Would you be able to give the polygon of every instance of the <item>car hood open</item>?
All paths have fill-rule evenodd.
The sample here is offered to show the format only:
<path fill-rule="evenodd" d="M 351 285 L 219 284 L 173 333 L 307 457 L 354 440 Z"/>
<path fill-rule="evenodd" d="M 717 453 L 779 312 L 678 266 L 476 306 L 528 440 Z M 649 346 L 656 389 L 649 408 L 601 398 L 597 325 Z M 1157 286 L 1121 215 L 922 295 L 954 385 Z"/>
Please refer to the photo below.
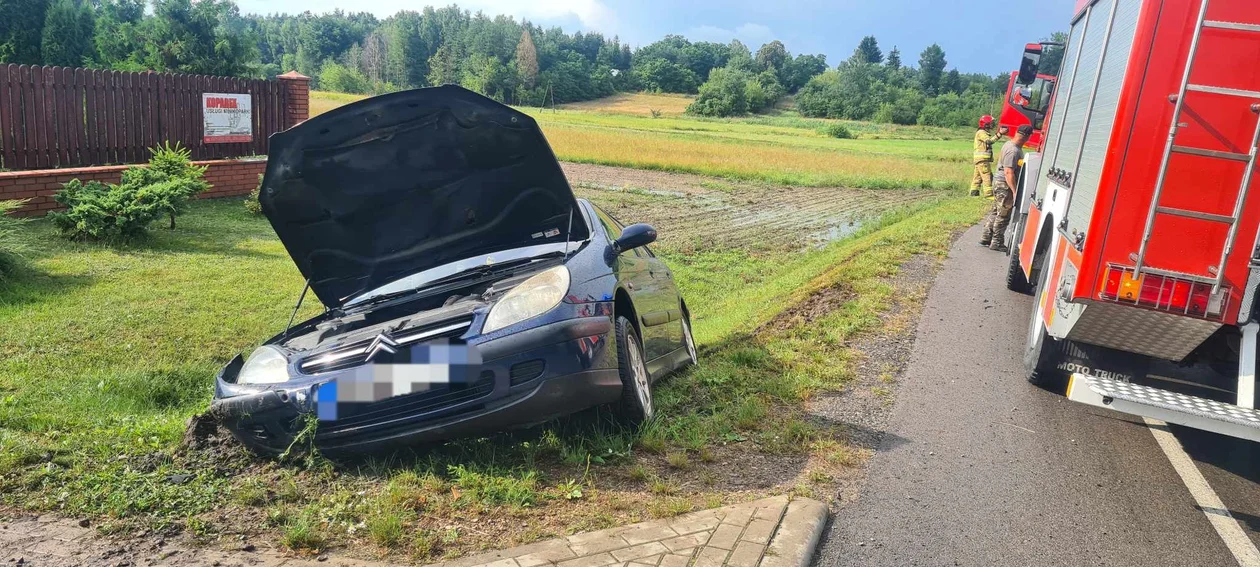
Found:
<path fill-rule="evenodd" d="M 379 95 L 328 112 L 270 137 L 270 152 L 259 198 L 263 212 L 321 303 L 338 308 L 350 298 L 410 274 L 474 255 L 534 244 L 563 241 L 571 228 L 571 240 L 582 241 L 590 236 L 570 186 L 536 121 L 523 113 L 460 87 L 444 86 Z"/>

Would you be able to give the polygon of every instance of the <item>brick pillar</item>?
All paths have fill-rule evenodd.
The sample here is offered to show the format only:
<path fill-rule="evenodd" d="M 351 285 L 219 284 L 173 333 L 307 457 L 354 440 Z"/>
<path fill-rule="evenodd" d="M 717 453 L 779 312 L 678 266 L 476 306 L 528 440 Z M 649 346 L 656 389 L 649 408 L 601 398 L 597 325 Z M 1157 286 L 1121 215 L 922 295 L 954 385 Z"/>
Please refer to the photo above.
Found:
<path fill-rule="evenodd" d="M 295 71 L 291 71 L 276 77 L 278 78 L 286 92 L 286 107 L 284 128 L 287 129 L 309 119 L 309 88 L 310 78 Z"/>

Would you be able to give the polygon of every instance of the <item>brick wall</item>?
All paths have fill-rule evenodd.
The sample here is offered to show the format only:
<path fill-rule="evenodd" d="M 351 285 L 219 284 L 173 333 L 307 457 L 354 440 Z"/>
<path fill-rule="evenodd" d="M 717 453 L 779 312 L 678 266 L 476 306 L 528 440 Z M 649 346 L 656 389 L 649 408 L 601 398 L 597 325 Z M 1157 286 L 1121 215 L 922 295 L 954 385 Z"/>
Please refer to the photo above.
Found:
<path fill-rule="evenodd" d="M 286 90 L 286 105 L 285 128 L 293 127 L 309 118 L 309 88 L 310 78 L 294 71 L 289 72 L 276 77 Z"/>
<path fill-rule="evenodd" d="M 119 183 L 122 170 L 132 166 L 98 166 L 89 167 L 26 171 L 0 172 L 0 200 L 21 199 L 31 199 L 26 205 L 15 214 L 22 216 L 38 216 L 62 207 L 52 199 L 52 195 L 62 188 L 63 184 L 75 178 L 85 181 L 94 180 L 110 183 Z M 199 195 L 199 198 L 211 198 L 245 196 L 257 186 L 259 176 L 265 169 L 266 160 L 223 160 L 201 161 L 195 163 L 208 166 L 204 177 L 212 188 Z"/>

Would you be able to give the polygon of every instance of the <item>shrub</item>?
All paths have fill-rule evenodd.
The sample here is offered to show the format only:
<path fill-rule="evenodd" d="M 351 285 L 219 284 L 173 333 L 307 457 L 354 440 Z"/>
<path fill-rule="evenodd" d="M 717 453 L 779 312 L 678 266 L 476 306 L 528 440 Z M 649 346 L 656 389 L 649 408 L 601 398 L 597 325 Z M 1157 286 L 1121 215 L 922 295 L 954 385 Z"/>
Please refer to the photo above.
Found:
<path fill-rule="evenodd" d="M 167 145 L 151 149 L 153 156 L 148 167 L 130 167 L 122 173 L 120 183 L 116 185 L 92 181 L 84 183 L 77 179 L 69 181 L 53 198 L 68 209 L 63 212 L 54 212 L 49 215 L 57 227 L 66 235 L 73 238 L 99 239 L 128 238 L 144 233 L 152 222 L 164 216 L 169 217 L 171 230 L 175 228 L 175 217 L 186 211 L 189 198 L 209 187 L 203 179 L 205 168 L 191 164 L 189 149 Z"/>
<path fill-rule="evenodd" d="M 747 99 L 747 90 L 750 83 L 757 84 L 748 72 L 723 67 L 714 69 L 710 72 L 709 79 L 700 87 L 698 98 L 686 108 L 688 113 L 704 116 L 716 116 L 721 117 L 742 114 L 749 110 L 749 103 Z"/>
<path fill-rule="evenodd" d="M 260 174 L 258 177 L 258 185 L 252 190 L 244 201 L 244 205 L 247 211 L 256 215 L 262 212 L 260 201 L 260 195 L 263 176 Z"/>
<path fill-rule="evenodd" d="M 845 125 L 837 123 L 832 123 L 823 128 L 822 133 L 831 137 L 842 139 L 852 139 L 856 137 Z"/>
<path fill-rule="evenodd" d="M 26 243 L 19 232 L 19 226 L 27 221 L 24 219 L 10 216 L 11 213 L 25 204 L 27 200 L 2 200 L 0 204 L 0 279 L 2 279 L 6 271 L 10 269 L 15 259 L 27 249 Z"/>

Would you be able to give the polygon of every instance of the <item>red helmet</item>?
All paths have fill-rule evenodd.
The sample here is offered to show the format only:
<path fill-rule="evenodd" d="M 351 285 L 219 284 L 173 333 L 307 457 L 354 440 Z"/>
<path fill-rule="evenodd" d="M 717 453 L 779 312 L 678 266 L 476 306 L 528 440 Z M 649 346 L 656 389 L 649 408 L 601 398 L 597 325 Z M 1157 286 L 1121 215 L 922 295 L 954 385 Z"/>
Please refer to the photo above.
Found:
<path fill-rule="evenodd" d="M 979 120 L 979 127 L 986 130 L 990 129 L 993 125 L 995 119 L 990 115 L 983 115 Z"/>

